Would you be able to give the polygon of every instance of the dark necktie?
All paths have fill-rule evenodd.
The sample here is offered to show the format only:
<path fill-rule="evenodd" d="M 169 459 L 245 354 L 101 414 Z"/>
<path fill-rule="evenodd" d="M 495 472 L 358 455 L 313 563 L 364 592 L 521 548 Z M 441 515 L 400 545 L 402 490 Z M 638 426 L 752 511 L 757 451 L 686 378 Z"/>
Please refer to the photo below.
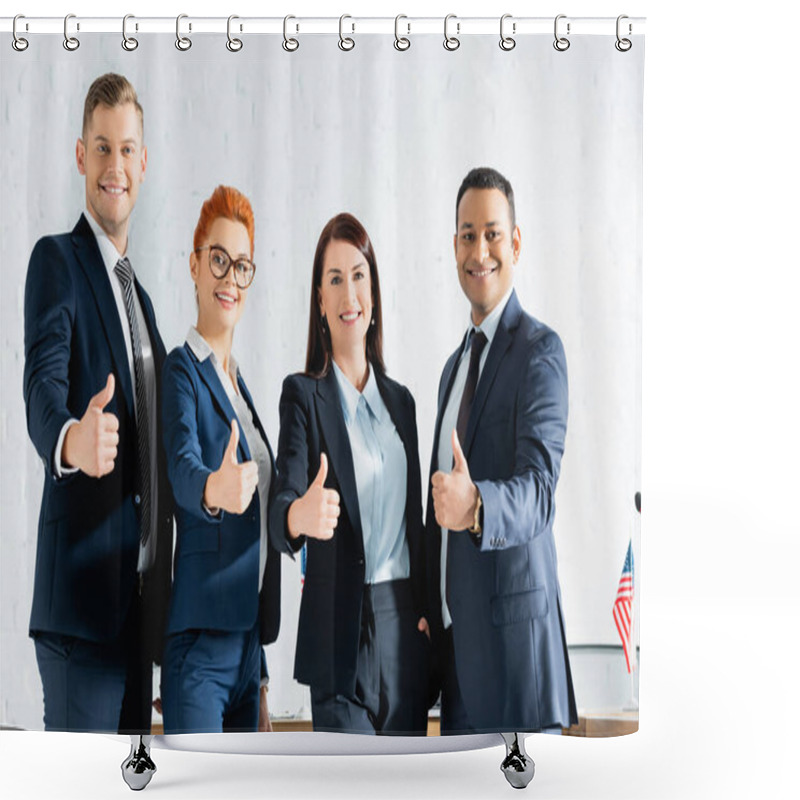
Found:
<path fill-rule="evenodd" d="M 146 544 L 150 535 L 151 503 L 150 476 L 150 444 L 146 389 L 140 330 L 133 298 L 133 272 L 128 258 L 121 258 L 115 266 L 114 271 L 122 286 L 131 338 L 135 383 L 137 443 L 139 474 L 140 520 L 141 527 L 140 540 L 142 545 Z"/>
<path fill-rule="evenodd" d="M 473 331 L 471 338 L 471 349 L 470 360 L 467 378 L 459 408 L 456 428 L 459 442 L 464 445 L 468 423 L 478 382 L 480 361 L 483 350 L 487 342 L 485 334 L 480 331 Z"/>

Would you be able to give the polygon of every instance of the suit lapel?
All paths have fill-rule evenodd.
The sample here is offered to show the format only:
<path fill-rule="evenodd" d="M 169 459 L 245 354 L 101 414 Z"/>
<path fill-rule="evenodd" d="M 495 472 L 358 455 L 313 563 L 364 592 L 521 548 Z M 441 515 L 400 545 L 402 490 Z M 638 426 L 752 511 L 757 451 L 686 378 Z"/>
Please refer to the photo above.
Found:
<path fill-rule="evenodd" d="M 145 318 L 145 322 L 153 353 L 154 361 L 156 368 L 157 379 L 160 379 L 160 372 L 166 355 L 164 346 L 157 327 L 153 307 L 149 297 L 137 279 L 135 278 L 134 283 L 140 306 L 143 312 Z"/>
<path fill-rule="evenodd" d="M 443 415 L 447 404 L 459 361 L 459 357 L 463 350 L 467 335 L 466 332 L 456 352 L 452 353 L 445 365 L 442 375 L 438 400 L 437 418 L 435 424 L 430 472 L 430 477 L 438 470 L 437 456 Z"/>
<path fill-rule="evenodd" d="M 127 321 L 120 318 L 108 275 L 94 235 L 85 217 L 82 215 L 72 234 L 72 241 L 76 252 L 77 260 L 85 274 L 94 296 L 100 318 L 116 367 L 116 374 L 120 383 L 129 416 L 134 417 L 133 392 L 130 370 L 122 327 Z"/>
<path fill-rule="evenodd" d="M 239 388 L 251 411 L 254 423 L 262 438 L 266 445 L 270 459 L 273 478 L 276 476 L 276 470 L 274 456 L 267 436 L 255 408 L 252 398 L 246 385 L 239 372 L 238 381 Z M 270 483 L 270 491 L 276 485 L 277 481 L 273 479 Z"/>
<path fill-rule="evenodd" d="M 402 442 L 408 459 L 412 458 L 409 450 L 411 431 L 407 413 L 402 400 L 401 391 L 387 381 L 385 377 L 376 370 L 375 376 L 379 391 Z"/>
<path fill-rule="evenodd" d="M 476 390 L 465 436 L 465 440 L 462 444 L 464 454 L 468 457 L 479 419 L 501 362 L 506 352 L 513 340 L 513 331 L 517 326 L 521 312 L 521 308 L 515 291 L 513 291 L 503 312 L 489 350 Z"/>
<path fill-rule="evenodd" d="M 320 427 L 327 446 L 326 455 L 338 480 L 341 497 L 356 535 L 358 541 L 363 549 L 363 537 L 352 453 L 342 410 L 336 376 L 332 366 L 327 375 L 317 382 L 317 394 L 319 401 L 317 405 Z"/>
<path fill-rule="evenodd" d="M 196 362 L 199 375 L 207 387 L 214 401 L 218 411 L 230 429 L 230 424 L 233 419 L 238 419 L 217 374 L 215 367 L 210 356 L 201 361 L 197 360 L 194 354 L 187 344 L 187 348 Z M 239 422 L 240 430 L 239 444 L 237 450 L 237 455 L 239 462 L 248 461 L 251 457 L 243 431 Z"/>

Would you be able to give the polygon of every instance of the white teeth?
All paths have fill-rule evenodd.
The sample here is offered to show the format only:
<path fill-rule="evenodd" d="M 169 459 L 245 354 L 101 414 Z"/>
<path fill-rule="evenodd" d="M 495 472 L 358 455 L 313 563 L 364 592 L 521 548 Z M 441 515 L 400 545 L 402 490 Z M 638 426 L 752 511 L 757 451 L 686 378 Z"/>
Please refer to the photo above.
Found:
<path fill-rule="evenodd" d="M 125 189 L 118 187 L 103 187 L 104 191 L 110 194 L 117 195 L 124 193 Z"/>
<path fill-rule="evenodd" d="M 236 298 L 228 294 L 224 293 L 216 293 L 216 296 L 221 300 L 227 302 L 236 303 Z"/>
<path fill-rule="evenodd" d="M 494 269 L 484 269 L 486 270 L 476 271 L 472 271 L 471 274 L 475 277 L 483 277 L 492 273 Z"/>
<path fill-rule="evenodd" d="M 346 322 L 350 322 L 356 320 L 361 312 L 351 312 L 347 313 L 341 315 L 341 319 Z"/>

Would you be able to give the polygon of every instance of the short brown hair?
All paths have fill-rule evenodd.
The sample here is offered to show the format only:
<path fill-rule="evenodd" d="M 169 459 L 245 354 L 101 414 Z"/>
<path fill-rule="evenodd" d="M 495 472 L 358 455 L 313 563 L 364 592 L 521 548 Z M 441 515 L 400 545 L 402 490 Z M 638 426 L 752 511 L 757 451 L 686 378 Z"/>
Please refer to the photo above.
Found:
<path fill-rule="evenodd" d="M 372 243 L 363 225 L 350 213 L 340 213 L 331 219 L 322 230 L 317 245 L 313 265 L 306 364 L 306 374 L 318 378 L 324 377 L 330 371 L 332 358 L 332 346 L 329 327 L 323 323 L 320 313 L 318 294 L 321 287 L 325 253 L 331 241 L 336 240 L 351 244 L 366 258 L 370 271 L 374 324 L 369 325 L 366 340 L 366 358 L 375 370 L 384 375 L 386 371 L 382 351 L 382 317 L 381 298 L 377 263 Z"/>
<path fill-rule="evenodd" d="M 252 259 L 254 248 L 254 217 L 251 205 L 247 197 L 238 190 L 232 187 L 218 185 L 212 194 L 203 204 L 194 234 L 194 249 L 196 250 L 204 244 L 211 226 L 217 218 L 224 218 L 244 225 L 248 233 Z"/>
<path fill-rule="evenodd" d="M 133 104 L 137 111 L 143 128 L 143 110 L 138 100 L 137 94 L 133 86 L 124 76 L 113 73 L 107 73 L 94 80 L 87 93 L 84 106 L 82 132 L 84 137 L 95 108 L 101 104 L 111 108 L 129 103 Z"/>

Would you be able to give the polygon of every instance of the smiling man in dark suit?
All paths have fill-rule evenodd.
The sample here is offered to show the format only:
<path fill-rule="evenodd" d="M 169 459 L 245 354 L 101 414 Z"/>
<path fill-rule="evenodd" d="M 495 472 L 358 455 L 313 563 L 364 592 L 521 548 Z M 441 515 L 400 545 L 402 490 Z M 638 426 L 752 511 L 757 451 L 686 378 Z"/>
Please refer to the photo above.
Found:
<path fill-rule="evenodd" d="M 85 100 L 82 133 L 76 144 L 76 166 L 85 179 L 85 210 L 72 232 L 40 239 L 33 250 L 26 278 L 24 393 L 29 434 L 44 465 L 45 476 L 39 523 L 32 613 L 30 622 L 44 693 L 44 721 L 46 730 L 150 732 L 152 661 L 161 645 L 171 558 L 171 501 L 157 426 L 158 386 L 165 353 L 150 299 L 135 278 L 127 253 L 129 221 L 148 162 L 143 140 L 143 113 L 133 86 L 122 75 L 106 74 L 94 81 Z"/>
<path fill-rule="evenodd" d="M 471 306 L 470 324 L 460 347 L 449 357 L 440 380 L 427 518 L 431 626 L 442 692 L 441 733 L 514 732 L 551 729 L 578 722 L 562 615 L 553 527 L 556 488 L 566 432 L 568 402 L 566 361 L 559 335 L 523 311 L 512 285 L 521 247 L 521 234 L 515 218 L 514 197 L 510 182 L 494 169 L 478 168 L 467 174 L 457 194 L 454 245 L 459 282 Z"/>

